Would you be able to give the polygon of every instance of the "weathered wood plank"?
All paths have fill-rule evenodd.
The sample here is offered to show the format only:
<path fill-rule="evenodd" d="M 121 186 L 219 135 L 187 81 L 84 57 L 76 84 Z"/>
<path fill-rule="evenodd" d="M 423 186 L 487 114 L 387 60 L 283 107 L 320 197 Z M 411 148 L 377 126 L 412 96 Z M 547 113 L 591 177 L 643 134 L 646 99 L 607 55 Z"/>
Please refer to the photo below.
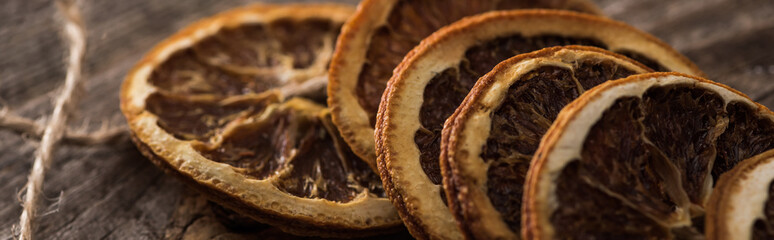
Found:
<path fill-rule="evenodd" d="M 774 40 L 774 2 L 750 0 L 740 0 L 659 1 L 655 0 L 639 1 L 618 1 L 604 0 L 599 3 L 611 18 L 627 22 L 660 38 L 671 45 L 694 61 L 711 79 L 728 85 L 739 90 L 767 106 L 774 107 L 774 100 L 771 96 L 774 89 L 774 58 L 771 54 L 774 50 L 771 44 Z"/>
<path fill-rule="evenodd" d="M 40 218 L 38 236 L 48 239 L 138 238 L 142 239 L 175 238 L 194 236 L 266 237 L 285 238 L 282 234 L 264 226 L 255 226 L 255 231 L 238 231 L 224 226 L 210 204 L 174 179 L 165 175 L 142 157 L 127 140 L 107 145 L 89 147 L 62 145 L 46 178 L 47 204 L 52 204 L 63 193 L 57 211 Z M 774 27 L 774 2 L 767 0 L 597 0 L 606 15 L 652 33 L 684 53 L 698 64 L 711 79 L 731 85 L 770 107 L 774 107 Z M 96 129 L 103 120 L 110 120 L 113 125 L 124 125 L 119 112 L 117 92 L 123 77 L 132 65 L 157 42 L 184 26 L 201 18 L 232 7 L 250 4 L 249 0 L 127 1 L 85 0 L 83 12 L 88 31 L 88 47 L 84 71 L 87 92 L 71 125 L 78 126 L 88 119 L 87 128 Z M 50 0 L 9 0 L 0 2 L 0 97 L 0 106 L 10 105 L 20 115 L 36 118 L 50 114 L 51 96 L 63 79 L 64 59 L 63 42 L 59 36 Z M 25 183 L 35 148 L 35 141 L 0 129 L 0 193 L 0 239 L 13 239 L 12 226 L 17 223 L 21 210 L 16 194 Z M 352 3 L 356 0 L 337 0 Z"/>

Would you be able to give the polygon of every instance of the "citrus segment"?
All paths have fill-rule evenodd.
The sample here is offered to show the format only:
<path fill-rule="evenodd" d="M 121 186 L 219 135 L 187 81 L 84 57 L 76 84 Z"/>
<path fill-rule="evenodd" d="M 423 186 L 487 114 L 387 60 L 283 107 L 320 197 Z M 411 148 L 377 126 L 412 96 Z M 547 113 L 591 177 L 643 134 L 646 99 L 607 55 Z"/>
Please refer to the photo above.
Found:
<path fill-rule="evenodd" d="M 238 95 L 246 93 L 255 93 L 267 90 L 276 84 L 276 80 L 268 76 L 258 79 L 258 76 L 242 75 L 228 72 L 214 66 L 209 65 L 199 60 L 191 50 L 185 50 L 176 53 L 155 70 L 150 77 L 149 82 L 160 89 L 173 93 L 180 94 L 210 94 L 220 96 L 229 96 Z"/>
<path fill-rule="evenodd" d="M 159 126 L 179 138 L 185 140 L 194 140 L 207 141 L 216 134 L 218 129 L 235 120 L 241 117 L 243 118 L 263 111 L 268 105 L 278 102 L 278 97 L 275 93 L 260 97 L 219 99 L 208 95 L 195 97 L 173 94 L 164 94 L 156 92 L 150 95 L 146 100 L 146 109 L 159 117 Z"/>
<path fill-rule="evenodd" d="M 726 108 L 728 116 L 728 125 L 722 135 L 719 137 L 717 149 L 717 158 L 713 164 L 712 173 L 713 179 L 716 181 L 722 173 L 730 170 L 738 163 L 743 160 L 754 156 L 768 149 L 774 148 L 774 123 L 767 116 L 763 116 L 756 114 L 758 110 L 754 107 L 747 104 L 736 102 L 730 102 Z"/>
<path fill-rule="evenodd" d="M 586 141 L 581 153 L 577 174 L 579 178 L 611 194 L 615 194 L 620 200 L 633 206 L 637 206 L 642 213 L 650 215 L 657 219 L 677 218 L 683 220 L 680 215 L 673 216 L 673 210 L 684 206 L 685 202 L 681 202 L 681 192 L 670 194 L 670 190 L 679 186 L 669 186 L 670 183 L 678 183 L 679 179 L 670 179 L 676 175 L 668 162 L 669 158 L 655 146 L 648 142 L 645 132 L 647 126 L 640 125 L 646 115 L 639 111 L 643 102 L 636 98 L 622 98 L 612 105 L 602 116 L 592 128 L 586 137 Z M 616 129 L 619 131 L 603 131 L 608 128 Z"/>
<path fill-rule="evenodd" d="M 556 204 L 567 207 L 559 209 L 550 216 L 552 224 L 562 227 L 553 238 L 558 239 L 639 239 L 644 235 L 652 236 L 652 239 L 664 239 L 670 236 L 669 229 L 660 225 L 639 211 L 634 207 L 625 203 L 619 199 L 610 196 L 603 191 L 586 182 L 578 181 L 581 177 L 577 176 L 579 165 L 576 161 L 567 165 L 557 181 L 557 190 L 568 193 L 558 196 Z M 627 224 L 611 224 L 608 219 L 614 219 L 620 223 Z M 594 214 L 589 214 L 589 209 L 595 209 Z"/>
<path fill-rule="evenodd" d="M 409 228 L 414 225 L 423 230 L 415 230 L 416 235 L 422 235 L 421 231 L 441 232 L 439 236 L 455 234 L 445 230 L 456 224 L 450 214 L 444 213 L 448 202 L 436 196 L 445 194 L 441 185 L 440 157 L 443 124 L 460 104 L 478 79 L 492 69 L 497 63 L 515 55 L 557 45 L 574 44 L 588 45 L 606 49 L 612 52 L 624 51 L 635 52 L 662 66 L 679 71 L 702 75 L 693 63 L 657 39 L 627 25 L 591 15 L 555 10 L 514 10 L 487 13 L 461 20 L 434 33 L 408 54 L 396 69 L 383 95 L 374 133 L 377 162 L 384 161 L 380 174 L 385 185 L 393 186 L 388 194 L 398 208 Z M 573 83 L 573 87 L 557 90 L 557 96 L 579 95 L 587 87 L 611 77 L 626 76 L 625 72 L 616 73 L 616 68 L 604 69 L 606 64 L 578 61 L 581 65 L 588 64 L 580 74 L 586 74 L 584 82 Z M 521 123 L 537 134 L 550 126 L 550 112 L 556 113 L 561 107 L 548 105 L 555 104 L 562 106 L 575 97 L 571 97 L 565 102 L 558 101 L 538 104 L 547 104 L 540 114 L 546 113 L 535 121 Z M 516 168 L 506 171 L 507 166 L 498 163 L 493 165 L 493 174 L 507 175 L 521 171 Z M 550 70 L 556 65 L 545 65 L 545 78 L 568 76 L 566 72 Z M 506 198 L 513 198 L 510 188 L 493 188 Z M 519 203 L 508 208 L 518 209 Z M 402 209 L 404 205 L 411 205 L 410 209 Z M 530 155 L 531 151 L 525 150 L 524 155 Z M 558 87 L 568 86 L 564 81 Z M 549 81 L 541 84 L 554 84 Z"/>

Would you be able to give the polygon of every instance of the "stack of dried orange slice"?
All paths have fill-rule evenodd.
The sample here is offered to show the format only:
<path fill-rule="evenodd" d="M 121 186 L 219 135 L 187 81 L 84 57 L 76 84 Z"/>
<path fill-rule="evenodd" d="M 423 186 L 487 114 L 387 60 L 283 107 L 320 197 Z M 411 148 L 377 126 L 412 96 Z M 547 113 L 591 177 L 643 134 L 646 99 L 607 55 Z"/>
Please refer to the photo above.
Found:
<path fill-rule="evenodd" d="M 774 114 L 737 91 L 702 78 L 703 74 L 692 62 L 658 39 L 625 24 L 596 16 L 598 9 L 584 0 L 438 1 L 364 0 L 357 9 L 333 4 L 256 5 L 229 11 L 193 24 L 158 45 L 129 74 L 121 90 L 121 108 L 128 121 L 136 145 L 152 162 L 198 189 L 214 201 L 238 213 L 296 235 L 346 238 L 379 235 L 406 227 L 416 239 L 577 239 L 607 239 L 760 238 L 774 237 L 774 189 L 774 143 Z"/>
<path fill-rule="evenodd" d="M 695 74 L 702 74 L 694 65 L 672 49 L 653 37 L 623 24 L 594 16 L 554 10 L 521 10 L 488 13 L 462 20 L 438 31 L 426 39 L 406 57 L 396 69 L 383 96 L 376 124 L 376 146 L 377 160 L 385 187 L 412 233 L 421 232 L 433 232 L 448 237 L 475 234 L 465 230 L 466 221 L 456 209 L 457 223 L 447 209 L 459 207 L 468 203 L 456 203 L 457 194 L 444 192 L 457 190 L 441 187 L 442 177 L 439 160 L 444 143 L 441 133 L 446 120 L 458 107 L 473 86 L 482 82 L 479 78 L 491 70 L 499 62 L 513 56 L 551 46 L 576 44 L 603 48 L 642 59 L 653 69 L 670 69 Z M 612 64 L 602 63 L 605 56 L 595 59 L 592 53 L 577 53 L 590 59 L 575 59 L 567 54 L 567 63 L 559 57 L 529 58 L 527 62 L 507 71 L 502 81 L 510 81 L 525 73 L 525 78 L 540 77 L 550 79 L 565 75 L 576 80 L 589 78 L 588 88 L 601 82 L 630 74 L 650 71 L 646 66 L 622 68 L 620 73 L 616 73 L 620 65 L 617 61 L 628 62 L 634 61 L 619 54 L 605 53 L 600 55 L 614 55 Z M 484 195 L 502 201 L 495 208 L 517 215 L 508 217 L 512 237 L 518 235 L 519 229 L 521 190 L 502 190 L 495 186 L 478 186 Z M 538 93 L 525 104 L 553 103 L 555 112 L 582 92 L 583 86 L 574 86 L 569 89 L 545 89 L 546 93 Z M 484 169 L 482 174 L 507 174 L 503 180 L 523 178 L 534 150 L 524 149 L 521 153 L 527 161 L 525 166 L 503 166 Z M 542 130 L 536 129 L 528 138 L 533 138 L 533 149 L 553 119 L 547 115 L 547 121 L 542 123 Z M 485 137 L 489 129 L 478 129 L 478 133 Z M 503 91 L 510 84 L 500 84 L 496 88 Z M 579 75 L 572 74 L 574 68 L 583 68 L 587 71 L 577 71 Z M 463 232 L 451 230 L 460 223 Z M 500 93 L 486 98 L 502 98 L 504 94 Z M 481 176 L 481 184 L 487 184 L 486 176 Z M 511 184 L 519 187 L 523 181 L 517 181 Z M 407 222 L 415 221 L 416 228 Z M 543 65 L 555 69 L 541 69 Z M 539 56 L 548 53 L 532 53 Z M 564 91 L 576 91 L 572 95 Z M 512 140 L 507 145 L 517 144 Z"/>
<path fill-rule="evenodd" d="M 445 187 L 452 212 L 458 220 L 462 231 L 468 236 L 477 236 L 491 238 L 516 238 L 520 232 L 522 198 L 524 179 L 540 139 L 563 107 L 584 92 L 605 81 L 652 71 L 640 63 L 616 54 L 592 47 L 569 46 L 548 48 L 531 53 L 518 55 L 499 64 L 489 73 L 480 79 L 470 94 L 446 124 L 444 136 L 441 143 L 441 162 L 444 172 Z"/>

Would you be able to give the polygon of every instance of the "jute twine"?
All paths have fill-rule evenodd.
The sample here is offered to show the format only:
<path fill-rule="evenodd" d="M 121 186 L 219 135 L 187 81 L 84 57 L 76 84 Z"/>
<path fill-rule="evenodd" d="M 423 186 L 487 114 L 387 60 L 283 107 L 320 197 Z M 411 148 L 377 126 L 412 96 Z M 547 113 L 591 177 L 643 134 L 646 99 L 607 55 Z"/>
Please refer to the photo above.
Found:
<path fill-rule="evenodd" d="M 127 131 L 123 128 L 108 129 L 105 123 L 100 130 L 90 133 L 81 133 L 67 129 L 67 123 L 68 117 L 75 107 L 83 89 L 81 70 L 86 47 L 85 29 L 82 20 L 80 11 L 77 6 L 76 0 L 56 0 L 55 2 L 58 14 L 62 16 L 62 33 L 67 42 L 69 53 L 65 81 L 60 93 L 56 98 L 53 112 L 44 125 L 36 121 L 18 116 L 12 113 L 7 105 L 0 109 L 0 128 L 14 131 L 40 139 L 39 147 L 36 152 L 31 172 L 28 177 L 28 182 L 22 190 L 23 196 L 23 211 L 20 218 L 18 237 L 22 239 L 32 239 L 36 220 L 40 216 L 38 206 L 42 194 L 44 180 L 47 168 L 51 165 L 52 155 L 56 147 L 60 142 L 84 145 L 91 145 L 112 142 L 125 136 Z"/>
<path fill-rule="evenodd" d="M 57 143 L 63 135 L 67 123 L 68 111 L 72 109 L 77 100 L 76 90 L 82 89 L 81 81 L 81 66 L 85 50 L 86 41 L 82 21 L 79 10 L 73 1 L 61 1 L 56 1 L 58 11 L 63 17 L 63 32 L 69 44 L 69 56 L 67 62 L 67 71 L 63 90 L 57 98 L 53 112 L 43 131 L 40 147 L 36 153 L 31 173 L 28 177 L 22 215 L 20 219 L 20 239 L 32 239 L 33 222 L 38 212 L 37 206 L 42 190 L 46 170 L 51 163 L 51 157 Z"/>

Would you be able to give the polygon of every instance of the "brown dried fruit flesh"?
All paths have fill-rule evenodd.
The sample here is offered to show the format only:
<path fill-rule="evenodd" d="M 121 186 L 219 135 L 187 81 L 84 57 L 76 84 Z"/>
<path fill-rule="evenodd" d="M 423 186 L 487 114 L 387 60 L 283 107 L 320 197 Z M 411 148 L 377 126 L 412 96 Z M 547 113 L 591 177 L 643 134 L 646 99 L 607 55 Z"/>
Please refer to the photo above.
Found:
<path fill-rule="evenodd" d="M 460 104 L 476 81 L 499 62 L 518 54 L 557 45 L 583 44 L 615 51 L 636 52 L 661 66 L 678 71 L 700 75 L 694 64 L 666 45 L 653 37 L 624 24 L 595 16 L 555 10 L 515 10 L 488 13 L 465 19 L 437 31 L 409 54 L 397 68 L 383 96 L 377 121 L 375 133 L 377 161 L 385 188 L 410 229 L 417 235 L 428 234 L 423 232 L 437 232 L 441 235 L 456 235 L 459 239 L 463 235 L 457 231 L 450 231 L 456 224 L 452 215 L 447 211 L 447 204 L 440 184 L 442 179 L 439 162 L 442 125 Z M 598 79 L 594 76 L 583 76 L 589 80 L 578 85 L 592 85 L 608 78 Z M 504 168 L 492 168 L 501 170 L 492 174 L 510 175 L 516 173 Z M 597 70 L 601 74 L 612 74 Z M 554 74 L 562 75 L 561 71 Z"/>
<path fill-rule="evenodd" d="M 422 155 L 420 159 L 423 169 L 434 184 L 441 184 L 440 169 L 438 159 L 440 152 L 440 142 L 441 132 L 444 122 L 457 108 L 479 78 L 485 74 L 500 62 L 520 53 L 525 53 L 551 46 L 568 45 L 580 45 L 604 47 L 604 44 L 588 39 L 554 36 L 544 36 L 525 38 L 518 36 L 498 38 L 470 48 L 465 52 L 465 56 L 457 67 L 447 69 L 432 78 L 424 89 L 422 104 L 419 117 L 422 125 L 415 135 L 414 142 L 419 148 Z M 546 69 L 546 74 L 553 75 L 567 74 L 563 72 L 549 73 L 553 70 Z M 546 76 L 544 78 L 560 77 L 558 76 Z"/>
<path fill-rule="evenodd" d="M 385 197 L 380 181 L 367 165 L 354 155 L 343 143 L 331 122 L 329 113 L 317 104 L 300 99 L 293 99 L 275 109 L 271 109 L 258 119 L 250 119 L 225 130 L 220 136 L 221 140 L 211 144 L 195 144 L 194 148 L 206 158 L 231 165 L 239 172 L 255 179 L 273 181 L 280 190 L 300 197 L 311 198 L 320 198 L 343 203 L 349 202 L 366 189 L 368 194 L 372 194 L 377 197 Z"/>
<path fill-rule="evenodd" d="M 499 64 L 490 72 L 479 80 L 461 105 L 445 125 L 440 162 L 443 166 L 444 186 L 451 209 L 461 229 L 466 236 L 486 239 L 517 238 L 520 232 L 523 186 L 532 157 L 538 147 L 539 142 L 562 108 L 588 89 L 603 82 L 652 71 L 643 65 L 625 57 L 593 47 L 569 46 L 548 48 L 508 59 Z M 602 198 L 575 203 L 579 205 L 609 201 Z"/>
<path fill-rule="evenodd" d="M 541 142 L 529 171 L 524 199 L 524 221 L 525 236 L 530 239 L 558 239 L 582 235 L 589 238 L 668 239 L 701 238 L 707 221 L 707 232 L 711 232 L 713 221 L 724 220 L 712 213 L 714 204 L 708 201 L 711 195 L 729 196 L 730 192 L 722 190 L 722 181 L 715 190 L 715 175 L 726 177 L 727 172 L 745 160 L 774 147 L 774 113 L 740 93 L 725 86 L 697 77 L 675 73 L 653 73 L 632 76 L 621 80 L 604 83 L 582 95 L 563 109 Z M 578 204 L 579 198 L 588 199 L 604 198 L 609 200 Z M 626 206 L 615 212 L 611 213 L 613 206 Z M 642 219 L 635 221 L 625 221 L 621 219 Z M 769 179 L 763 188 L 768 189 Z"/>
<path fill-rule="evenodd" d="M 193 24 L 160 44 L 143 59 L 128 76 L 121 90 L 122 111 L 127 117 L 134 140 L 140 150 L 156 164 L 200 190 L 213 200 L 239 213 L 294 234 L 311 236 L 348 237 L 375 235 L 400 229 L 400 219 L 387 198 L 377 174 L 348 148 L 330 119 L 330 112 L 324 104 L 327 68 L 340 27 L 353 10 L 350 6 L 326 4 L 306 5 L 255 5 L 226 12 Z"/>
<path fill-rule="evenodd" d="M 230 98 L 219 98 L 209 95 L 189 97 L 184 95 L 168 94 L 157 92 L 147 96 L 146 102 L 148 111 L 158 116 L 160 120 L 158 126 L 182 140 L 194 140 L 207 141 L 217 133 L 216 131 L 232 121 L 262 112 L 267 106 L 279 102 L 277 94 L 269 93 L 264 96 L 241 98 L 234 97 Z"/>
<path fill-rule="evenodd" d="M 707 205 L 707 216 L 706 221 L 707 239 L 774 239 L 774 173 L 774 150 L 770 150 L 738 163 L 731 171 L 727 172 L 720 177 Z"/>
<path fill-rule="evenodd" d="M 408 52 L 420 43 L 423 39 L 442 27 L 466 17 L 486 12 L 498 10 L 533 8 L 564 9 L 596 14 L 600 12 L 589 0 L 566 0 L 544 1 L 518 0 L 469 0 L 447 1 L 419 0 L 366 0 L 361 2 L 356 13 L 344 26 L 331 64 L 330 79 L 331 83 L 328 88 L 329 104 L 332 109 L 334 123 L 340 128 L 345 139 L 357 154 L 375 165 L 374 144 L 373 136 L 375 120 L 381 96 L 394 69 Z"/>

